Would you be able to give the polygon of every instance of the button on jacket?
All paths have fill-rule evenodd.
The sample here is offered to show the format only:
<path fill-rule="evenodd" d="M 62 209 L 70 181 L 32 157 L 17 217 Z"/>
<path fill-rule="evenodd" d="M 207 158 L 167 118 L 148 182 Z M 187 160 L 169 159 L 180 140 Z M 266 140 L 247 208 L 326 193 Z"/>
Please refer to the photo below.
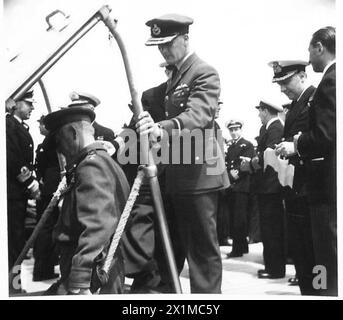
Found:
<path fill-rule="evenodd" d="M 228 177 L 225 168 L 224 156 L 215 136 L 214 127 L 214 118 L 220 92 L 220 81 L 217 71 L 199 58 L 193 52 L 184 62 L 173 78 L 168 81 L 166 91 L 166 96 L 164 106 L 166 116 L 166 120 L 160 121 L 161 126 L 167 131 L 170 138 L 172 134 L 172 129 L 187 129 L 191 131 L 195 129 L 201 130 L 203 134 L 202 154 L 194 142 L 191 145 L 191 164 L 173 164 L 166 167 L 166 189 L 168 193 L 193 194 L 205 193 L 209 191 L 219 190 L 228 187 L 229 183 Z M 212 174 L 208 174 L 208 169 L 218 167 L 218 172 Z M 183 158 L 182 143 L 179 154 L 181 162 Z M 203 162 L 197 163 L 198 159 L 203 159 Z M 207 129 L 207 137 L 205 134 L 205 129 Z"/>
<path fill-rule="evenodd" d="M 6 139 L 7 161 L 7 185 L 8 199 L 20 199 L 25 196 L 25 186 L 17 180 L 17 176 L 21 173 L 21 168 L 26 166 L 29 170 L 33 170 L 33 148 L 34 146 L 32 138 L 30 134 L 23 124 L 18 121 L 13 115 L 6 115 Z"/>
<path fill-rule="evenodd" d="M 250 190 L 250 175 L 248 172 L 244 172 L 240 171 L 240 164 L 241 160 L 240 157 L 242 156 L 252 158 L 254 155 L 254 148 L 251 142 L 243 138 L 239 138 L 236 142 L 231 141 L 226 153 L 226 164 L 228 173 L 230 180 L 232 190 L 238 192 L 244 192 L 248 193 Z M 236 180 L 230 175 L 230 170 L 238 170 L 238 179 Z"/>

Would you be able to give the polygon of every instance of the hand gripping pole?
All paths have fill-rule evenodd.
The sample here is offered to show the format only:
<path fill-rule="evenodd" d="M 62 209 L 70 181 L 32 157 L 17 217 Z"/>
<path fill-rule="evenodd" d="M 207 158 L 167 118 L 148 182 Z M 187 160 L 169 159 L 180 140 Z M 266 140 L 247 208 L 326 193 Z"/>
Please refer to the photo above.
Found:
<path fill-rule="evenodd" d="M 181 286 L 176 265 L 170 238 L 169 231 L 166 220 L 160 188 L 157 176 L 157 169 L 153 159 L 152 154 L 149 148 L 148 135 L 140 135 L 141 151 L 141 165 L 147 165 L 146 173 L 149 180 L 157 217 L 159 226 L 161 233 L 164 251 L 168 262 L 168 265 L 174 288 L 176 293 L 182 293 Z M 117 42 L 121 52 L 125 68 L 132 100 L 134 116 L 137 118 L 138 116 L 143 110 L 141 103 L 140 98 L 134 85 L 134 80 L 132 71 L 129 62 L 127 52 L 122 39 L 118 32 L 116 30 L 116 22 L 110 15 L 110 8 L 105 6 L 99 11 L 102 16 L 103 21 Z"/>

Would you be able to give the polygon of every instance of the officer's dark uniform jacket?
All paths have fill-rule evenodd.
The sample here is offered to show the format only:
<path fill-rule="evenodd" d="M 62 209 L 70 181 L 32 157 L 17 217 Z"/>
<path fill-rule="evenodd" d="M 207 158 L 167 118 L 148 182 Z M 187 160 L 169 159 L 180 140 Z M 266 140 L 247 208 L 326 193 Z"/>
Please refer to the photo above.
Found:
<path fill-rule="evenodd" d="M 229 142 L 229 146 L 226 153 L 226 158 L 225 158 L 227 170 L 229 177 L 231 185 L 230 184 L 230 189 L 235 192 L 243 192 L 247 193 L 250 192 L 250 175 L 248 172 L 244 172 L 240 171 L 241 156 L 252 158 L 254 155 L 254 148 L 251 142 L 250 142 L 242 137 L 236 141 L 230 140 Z M 230 173 L 230 170 L 237 170 L 239 178 L 235 180 Z"/>
<path fill-rule="evenodd" d="M 143 92 L 141 98 L 142 106 L 144 111 L 148 111 L 154 121 L 157 122 L 165 120 L 165 113 L 163 104 L 167 85 L 167 81 L 158 86 L 149 89 Z M 137 164 L 128 163 L 122 167 L 126 175 L 130 185 L 132 185 L 136 176 L 137 176 L 138 165 L 140 162 L 140 154 L 141 153 L 137 152 Z M 150 187 L 147 178 L 144 178 L 144 182 L 141 187 L 140 191 L 140 195 L 146 191 L 150 194 Z M 133 116 L 127 128 L 129 130 L 136 130 L 135 126 L 136 122 L 135 118 Z M 159 173 L 160 174 L 164 172 L 164 165 L 158 165 Z M 137 151 L 140 151 L 139 136 L 137 133 Z"/>
<path fill-rule="evenodd" d="M 100 143 L 95 142 L 82 150 L 73 162 L 68 165 L 67 172 L 68 191 L 64 194 L 61 215 L 54 231 L 55 237 L 63 247 L 72 252 L 69 259 L 65 260 L 61 268 L 61 281 L 68 281 L 69 287 L 84 288 L 90 288 L 91 280 L 96 261 L 103 259 L 108 248 L 111 238 L 115 231 L 129 193 L 129 187 L 125 176 L 119 165 L 114 162 Z"/>
<path fill-rule="evenodd" d="M 47 196 L 52 195 L 56 190 L 58 186 L 60 179 L 60 171 L 58 159 L 55 147 L 55 142 L 52 141 L 49 135 L 43 140 L 43 142 L 37 146 L 35 163 L 35 167 L 38 181 L 41 183 L 41 194 Z"/>
<path fill-rule="evenodd" d="M 26 167 L 31 171 L 33 170 L 33 152 L 34 144 L 31 136 L 27 129 L 12 115 L 7 114 L 6 117 L 6 139 L 7 161 L 7 195 L 8 199 L 21 199 L 28 196 L 26 192 L 26 187 L 16 179 L 21 172 L 21 168 Z"/>
<path fill-rule="evenodd" d="M 309 132 L 302 134 L 298 141 L 298 150 L 301 156 L 306 159 L 305 166 L 307 170 L 308 186 L 309 197 L 312 202 L 331 203 L 336 203 L 336 109 L 336 66 L 334 62 L 328 69 L 324 75 L 310 102 L 309 117 Z"/>
<path fill-rule="evenodd" d="M 315 89 L 313 86 L 309 86 L 303 93 L 298 101 L 293 101 L 290 105 L 289 110 L 286 115 L 285 121 L 284 132 L 284 137 L 286 141 L 293 141 L 293 137 L 300 132 L 304 133 L 309 130 L 309 101 L 313 96 Z M 305 173 L 304 162 L 298 154 L 294 155 L 289 158 L 290 164 L 294 164 L 295 168 L 292 190 L 294 190 L 296 194 L 303 195 L 305 194 L 304 186 L 305 180 Z"/>
<path fill-rule="evenodd" d="M 220 94 L 220 81 L 217 71 L 206 63 L 199 59 L 197 55 L 193 53 L 184 62 L 173 78 L 168 80 L 164 105 L 166 120 L 160 121 L 162 128 L 166 131 L 171 138 L 173 129 L 187 129 L 191 131 L 195 129 L 201 130 L 203 134 L 203 152 L 201 155 L 199 147 L 192 143 L 191 146 L 191 164 L 182 164 L 183 154 L 183 144 L 180 143 L 181 148 L 177 148 L 176 158 L 180 159 L 181 164 L 173 164 L 166 167 L 166 193 L 193 194 L 206 193 L 206 192 L 218 190 L 228 187 L 229 183 L 225 166 L 223 151 L 219 145 L 215 137 L 214 122 L 215 111 L 217 107 L 219 92 Z M 213 174 L 208 174 L 207 169 L 216 168 L 217 172 Z M 208 129 L 206 136 L 205 129 Z M 172 156 L 172 147 L 170 153 Z"/>
<path fill-rule="evenodd" d="M 271 166 L 267 166 L 264 171 L 264 151 L 268 148 L 274 149 L 276 144 L 280 143 L 283 136 L 283 132 L 284 128 L 280 120 L 278 119 L 269 125 L 268 130 L 264 124 L 261 128 L 259 136 L 257 139 L 258 146 L 257 147 L 257 154 L 259 158 L 259 165 L 262 167 L 256 171 L 255 175 L 256 193 L 261 194 L 268 194 L 277 193 L 281 192 L 281 185 L 278 179 L 277 173 Z"/>
<path fill-rule="evenodd" d="M 147 178 L 144 178 L 138 197 L 132 210 L 130 218 L 127 224 L 126 231 L 123 235 L 122 240 L 123 255 L 125 262 L 125 270 L 126 276 L 135 276 L 135 274 L 142 271 L 146 271 L 150 268 L 154 268 L 155 239 L 154 222 L 155 215 L 149 182 Z M 165 119 L 165 113 L 163 104 L 167 85 L 165 82 L 158 86 L 149 89 L 143 92 L 141 100 L 142 104 L 144 110 L 149 112 L 154 121 L 157 122 Z M 128 164 L 123 166 L 124 171 L 131 186 L 137 174 L 138 164 Z M 159 172 L 159 182 L 162 195 L 164 191 L 164 165 L 158 165 Z M 134 130 L 135 126 L 135 120 L 133 117 L 128 127 Z M 137 148 L 139 151 L 139 142 Z M 136 136 L 139 140 L 139 135 Z"/>

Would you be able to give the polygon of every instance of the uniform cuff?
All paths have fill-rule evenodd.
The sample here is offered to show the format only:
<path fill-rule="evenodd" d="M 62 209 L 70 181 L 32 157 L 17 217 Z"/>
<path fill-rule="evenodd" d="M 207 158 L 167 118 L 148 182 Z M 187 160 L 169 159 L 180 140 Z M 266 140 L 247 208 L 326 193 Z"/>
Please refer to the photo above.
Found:
<path fill-rule="evenodd" d="M 92 273 L 92 269 L 84 268 L 72 268 L 69 277 L 69 281 L 68 286 L 72 288 L 90 288 L 91 279 Z"/>
<path fill-rule="evenodd" d="M 172 134 L 172 130 L 176 128 L 175 123 L 173 120 L 162 120 L 164 121 L 160 121 L 159 124 L 161 125 L 162 129 L 166 131 L 170 137 Z"/>

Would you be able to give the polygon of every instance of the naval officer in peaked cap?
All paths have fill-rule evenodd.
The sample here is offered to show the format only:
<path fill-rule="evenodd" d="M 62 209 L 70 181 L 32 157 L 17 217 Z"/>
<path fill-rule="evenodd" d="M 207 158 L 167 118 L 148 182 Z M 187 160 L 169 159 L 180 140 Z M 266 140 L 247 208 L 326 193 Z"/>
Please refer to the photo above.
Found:
<path fill-rule="evenodd" d="M 39 184 L 33 173 L 34 169 L 33 161 L 34 153 L 34 143 L 27 124 L 25 121 L 29 119 L 34 108 L 33 90 L 29 90 L 17 101 L 6 105 L 7 112 L 6 119 L 6 144 L 7 176 L 7 216 L 8 238 L 8 261 L 9 269 L 15 267 L 14 264 L 25 244 L 25 220 L 28 198 L 37 199 L 40 197 Z M 10 294 L 21 293 L 21 288 L 15 288 L 15 283 L 9 284 Z"/>
<path fill-rule="evenodd" d="M 290 284 L 299 284 L 300 290 L 303 295 L 310 295 L 319 294 L 314 289 L 312 284 L 314 275 L 312 271 L 315 264 L 309 204 L 305 186 L 306 178 L 304 163 L 304 159 L 299 156 L 299 154 L 295 154 L 287 158 L 294 167 L 294 175 L 292 187 L 287 186 L 283 188 L 283 192 L 287 219 L 287 252 L 294 262 L 297 277 L 288 279 Z M 268 65 L 273 68 L 274 73 L 272 81 L 278 84 L 282 93 L 286 95 L 292 102 L 287 106 L 288 110 L 285 116 L 284 141 L 293 141 L 293 137 L 300 132 L 308 132 L 310 123 L 309 118 L 309 103 L 312 98 L 315 91 L 315 87 L 308 84 L 307 80 L 306 67 L 310 64 L 306 61 L 296 60 L 285 60 L 281 61 L 272 61 Z"/>
<path fill-rule="evenodd" d="M 165 119 L 155 122 L 148 112 L 141 113 L 136 125 L 138 133 L 149 134 L 150 141 L 157 141 L 164 134 L 177 136 L 186 131 L 201 130 L 203 137 L 200 142 L 203 146 L 202 151 L 195 147 L 193 140 L 187 150 L 194 150 L 190 163 L 185 163 L 181 145 L 176 151 L 176 155 L 180 160 L 179 164 L 170 163 L 166 167 L 166 194 L 172 209 L 167 214 L 177 227 L 170 228 L 178 270 L 182 271 L 185 259 L 188 261 L 190 273 L 190 284 L 192 293 L 221 293 L 222 265 L 216 230 L 216 220 L 218 201 L 218 191 L 227 188 L 229 184 L 223 154 L 219 152 L 218 156 L 214 159 L 206 159 L 206 155 L 215 154 L 213 150 L 221 150 L 215 136 L 214 123 L 220 92 L 220 82 L 218 72 L 211 66 L 199 58 L 190 48 L 189 27 L 193 22 L 192 18 L 177 14 L 167 14 L 147 21 L 146 25 L 150 28 L 150 37 L 146 42 L 146 46 L 157 46 L 166 63 L 174 67 L 173 73 L 167 84 L 163 106 L 165 113 Z M 163 280 L 171 283 L 169 279 Z M 211 167 L 216 169 L 211 172 Z"/>
<path fill-rule="evenodd" d="M 257 106 L 262 124 L 257 142 L 257 155 L 251 159 L 248 157 L 242 157 L 241 168 L 242 171 L 254 171 L 257 197 L 260 216 L 260 227 L 263 246 L 263 254 L 265 269 L 258 271 L 258 278 L 276 279 L 285 277 L 285 261 L 284 238 L 284 212 L 282 200 L 282 187 L 279 181 L 277 172 L 269 164 L 264 170 L 264 153 L 267 148 L 274 149 L 276 144 L 281 142 L 283 135 L 283 125 L 278 117 L 278 113 L 283 111 L 283 107 L 262 99 Z"/>
<path fill-rule="evenodd" d="M 281 60 L 277 61 L 272 61 L 268 63 L 268 66 L 272 67 L 274 72 L 274 75 L 272 81 L 274 83 L 279 83 L 288 79 L 289 79 L 298 73 L 306 71 L 306 67 L 310 64 L 308 62 L 300 60 Z"/>
<path fill-rule="evenodd" d="M 226 125 L 226 126 L 230 133 L 232 139 L 230 140 L 225 159 L 228 173 L 231 185 L 228 190 L 228 199 L 230 219 L 231 225 L 232 223 L 231 232 L 233 241 L 232 250 L 227 256 L 228 258 L 241 257 L 243 254 L 248 253 L 248 244 L 247 240 L 248 232 L 248 209 L 250 186 L 250 176 L 248 172 L 245 172 L 240 169 L 241 156 L 252 158 L 254 155 L 254 148 L 251 142 L 245 139 L 242 135 L 242 131 L 243 121 L 236 119 L 231 119 Z"/>
<path fill-rule="evenodd" d="M 77 91 L 73 91 L 70 95 L 70 97 L 72 101 L 69 107 L 80 106 L 88 107 L 91 108 L 95 113 L 95 109 L 101 102 L 98 98 L 91 94 Z M 100 140 L 112 142 L 115 138 L 114 132 L 109 128 L 105 127 L 101 125 L 96 121 L 94 121 L 92 125 L 93 125 L 94 129 L 94 134 L 95 140 Z"/>

